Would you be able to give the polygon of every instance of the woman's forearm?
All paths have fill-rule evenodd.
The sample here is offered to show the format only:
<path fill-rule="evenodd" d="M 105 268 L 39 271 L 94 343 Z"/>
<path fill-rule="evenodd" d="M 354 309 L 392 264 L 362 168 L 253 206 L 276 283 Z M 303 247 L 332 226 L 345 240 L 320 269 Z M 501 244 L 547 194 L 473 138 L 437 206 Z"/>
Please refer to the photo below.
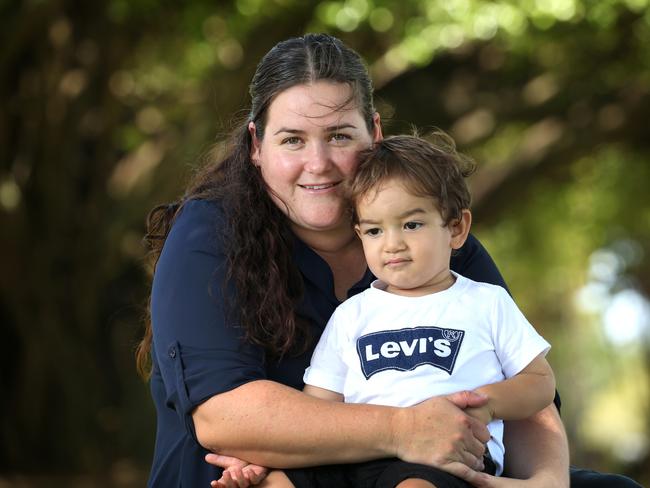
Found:
<path fill-rule="evenodd" d="M 506 456 L 505 461 L 506 475 L 514 478 L 525 479 L 535 479 L 543 481 L 539 486 L 550 486 L 562 488 L 569 488 L 569 454 L 567 437 L 557 410 L 554 405 L 550 405 L 530 418 L 524 420 L 506 421 L 504 436 Z"/>
<path fill-rule="evenodd" d="M 289 387 L 271 381 L 255 381 L 211 398 L 197 408 L 193 416 L 197 437 L 200 443 L 209 450 L 270 467 L 285 468 L 314 464 L 322 464 L 346 461 L 358 461 L 395 455 L 389 433 L 397 409 L 364 405 L 346 405 L 342 403 L 325 401 L 302 393 Z"/>
<path fill-rule="evenodd" d="M 452 471 L 460 464 L 472 466 L 482 457 L 483 445 L 489 438 L 489 434 L 483 425 L 463 413 L 460 409 L 479 401 L 467 392 L 451 399 L 438 397 L 411 408 L 399 408 L 325 401 L 271 381 L 255 381 L 241 386 L 229 392 L 216 395 L 195 409 L 193 416 L 198 441 L 206 448 L 217 453 L 236 457 L 264 466 L 285 468 L 332 463 L 353 462 L 396 456 L 409 461 L 429 464 Z"/>

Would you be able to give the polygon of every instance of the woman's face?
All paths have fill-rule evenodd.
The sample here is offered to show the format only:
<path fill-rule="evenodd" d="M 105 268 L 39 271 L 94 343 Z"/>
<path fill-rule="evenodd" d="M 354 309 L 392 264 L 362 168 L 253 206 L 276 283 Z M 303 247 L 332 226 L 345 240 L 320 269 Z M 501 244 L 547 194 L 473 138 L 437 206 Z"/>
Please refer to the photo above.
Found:
<path fill-rule="evenodd" d="M 251 157 L 254 164 L 260 167 L 263 178 L 272 191 L 271 195 L 278 207 L 286 213 L 294 225 L 294 230 L 327 231 L 349 225 L 346 212 L 347 204 L 343 197 L 342 183 L 356 169 L 358 152 L 381 138 L 379 116 L 375 113 L 373 132 L 369 132 L 364 119 L 354 100 L 347 105 L 343 105 L 350 97 L 350 87 L 344 84 L 327 81 L 318 81 L 312 84 L 296 85 L 280 93 L 273 101 L 268 110 L 263 140 L 256 138 L 254 123 L 248 125 L 254 142 Z"/>

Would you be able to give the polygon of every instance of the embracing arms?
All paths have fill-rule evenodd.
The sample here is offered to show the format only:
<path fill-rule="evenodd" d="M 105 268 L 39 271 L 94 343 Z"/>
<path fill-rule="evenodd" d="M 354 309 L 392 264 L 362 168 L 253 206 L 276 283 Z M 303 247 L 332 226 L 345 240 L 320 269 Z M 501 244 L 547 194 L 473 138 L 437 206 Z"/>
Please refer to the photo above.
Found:
<path fill-rule="evenodd" d="M 341 461 L 347 458 L 360 460 L 391 455 L 391 440 L 385 435 L 389 428 L 380 429 L 375 426 L 396 421 L 392 412 L 387 409 L 359 409 L 350 415 L 340 409 L 341 405 L 329 404 L 303 394 L 295 389 L 271 381 L 261 380 L 248 383 L 228 392 L 214 396 L 196 408 L 193 417 L 198 441 L 206 448 L 214 452 L 233 456 L 267 466 L 284 468 L 318 463 L 323 464 Z"/>
<path fill-rule="evenodd" d="M 446 467 L 450 471 L 467 469 L 465 465 L 478 466 L 489 434 L 482 424 L 464 414 L 460 409 L 470 406 L 478 406 L 485 402 L 485 398 L 464 392 L 446 398 L 438 397 L 411 408 L 397 408 L 368 405 L 356 405 L 326 401 L 269 381 L 254 381 L 241 386 L 229 392 L 214 396 L 196 408 L 193 418 L 198 440 L 207 449 L 270 467 L 294 467 L 319 464 L 362 461 L 375 458 L 396 456 L 406 460 Z"/>

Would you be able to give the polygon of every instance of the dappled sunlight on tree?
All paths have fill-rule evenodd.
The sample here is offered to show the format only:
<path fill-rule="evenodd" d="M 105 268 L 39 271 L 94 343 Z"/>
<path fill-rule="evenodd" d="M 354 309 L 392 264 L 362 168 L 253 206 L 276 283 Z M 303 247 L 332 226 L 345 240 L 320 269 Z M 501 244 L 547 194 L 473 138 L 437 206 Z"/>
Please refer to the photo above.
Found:
<path fill-rule="evenodd" d="M 647 0 L 490 1 L 486 0 L 347 0 L 343 1 L 253 0 L 168 2 L 115 0 L 55 1 L 0 1 L 0 25 L 7 39 L 0 51 L 0 270 L 0 324 L 7 351 L 0 363 L 0 386 L 10 394 L 0 408 L 0 472 L 61 476 L 61 486 L 71 486 L 68 477 L 97 486 L 140 486 L 151 459 L 155 416 L 146 386 L 135 375 L 133 353 L 145 314 L 149 280 L 141 241 L 145 215 L 154 205 L 179 199 L 190 174 L 214 151 L 233 125 L 247 117 L 247 85 L 259 59 L 277 41 L 309 31 L 329 31 L 363 54 L 375 79 L 377 103 L 387 134 L 442 127 L 480 164 L 471 181 L 476 231 L 499 265 L 519 305 L 554 346 L 550 357 L 556 371 L 575 464 L 623 472 L 650 484 L 650 391 L 650 338 L 647 307 L 650 291 L 650 10 Z M 49 455 L 35 464 L 34 453 L 45 446 Z M 28 478 L 15 478 L 14 486 L 33 486 Z"/>

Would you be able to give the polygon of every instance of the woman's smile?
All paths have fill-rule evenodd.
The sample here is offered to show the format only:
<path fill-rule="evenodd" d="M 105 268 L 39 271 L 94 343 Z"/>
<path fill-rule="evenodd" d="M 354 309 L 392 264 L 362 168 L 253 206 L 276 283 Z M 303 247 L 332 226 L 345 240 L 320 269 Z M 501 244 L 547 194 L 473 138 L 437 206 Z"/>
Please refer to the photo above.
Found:
<path fill-rule="evenodd" d="M 341 183 L 340 181 L 338 182 L 329 183 L 313 184 L 299 184 L 297 185 L 306 190 L 311 191 L 315 193 L 323 193 L 329 190 L 333 189 Z"/>

